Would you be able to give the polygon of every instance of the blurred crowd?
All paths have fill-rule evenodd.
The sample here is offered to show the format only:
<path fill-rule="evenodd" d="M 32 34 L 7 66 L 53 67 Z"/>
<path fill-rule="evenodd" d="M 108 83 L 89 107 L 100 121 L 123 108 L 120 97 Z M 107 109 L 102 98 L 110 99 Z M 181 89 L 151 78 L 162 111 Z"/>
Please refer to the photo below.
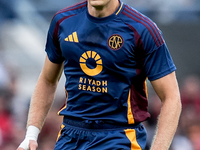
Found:
<path fill-rule="evenodd" d="M 36 62 L 40 59 L 38 55 L 37 59 L 34 58 L 38 53 L 35 51 L 29 55 L 17 50 L 21 48 L 16 44 L 21 38 L 25 38 L 19 35 L 24 35 L 22 31 L 20 30 L 16 37 L 12 40 L 12 44 L 10 42 L 12 37 L 7 37 L 8 31 L 14 31 L 14 26 L 16 23 L 19 16 L 16 12 L 15 4 L 24 0 L 13 1 L 15 0 L 0 0 L 0 150 L 13 150 L 17 148 L 19 144 L 24 138 L 28 111 L 32 89 L 38 76 L 39 74 L 39 69 L 42 65 L 42 61 Z M 183 107 L 179 125 L 170 150 L 200 150 L 200 116 L 198 115 L 200 112 L 200 77 L 197 73 L 185 76 L 179 81 L 182 103 Z M 191 11 L 193 9 L 195 15 L 191 15 L 188 19 L 191 20 L 198 16 L 200 9 L 200 0 L 179 0 L 175 1 L 171 0 L 166 1 L 164 0 L 149 0 L 148 2 L 145 0 L 122 0 L 125 2 L 131 4 L 141 10 L 151 12 L 148 10 L 161 10 L 155 14 L 161 18 L 162 12 L 169 11 L 168 15 L 175 10 L 187 10 Z M 55 101 L 44 125 L 44 127 L 39 137 L 39 146 L 38 150 L 52 150 L 56 141 L 58 132 L 59 132 L 62 119 L 61 117 L 57 116 L 57 112 L 64 102 L 65 100 L 64 94 L 60 96 L 56 96 Z M 149 86 L 149 111 L 151 114 L 151 118 L 144 123 L 147 129 L 148 135 L 148 141 L 146 150 L 148 150 L 153 137 L 158 116 L 160 111 L 161 103 L 159 99 Z M 28 77 L 24 76 L 23 68 L 25 66 L 30 69 L 26 71 Z M 28 43 L 23 39 L 22 42 L 24 45 Z M 71 4 L 76 1 L 69 0 Z M 21 58 L 15 59 L 20 54 Z M 24 59 L 28 59 L 29 61 L 24 62 Z M 178 15 L 172 17 L 177 19 Z M 30 70 L 34 64 L 35 68 Z M 60 88 L 64 91 L 64 86 Z M 10 21 L 12 25 L 10 29 Z M 41 65 L 39 68 L 37 63 Z M 47 0 L 50 2 L 57 2 Z M 30 42 L 33 42 L 32 38 Z M 12 45 L 16 45 L 18 46 L 10 46 Z M 43 51 L 40 53 L 44 53 L 44 49 Z M 32 82 L 28 80 L 33 80 Z M 39 2 L 43 1 L 34 1 Z M 44 43 L 45 39 L 43 39 Z"/>

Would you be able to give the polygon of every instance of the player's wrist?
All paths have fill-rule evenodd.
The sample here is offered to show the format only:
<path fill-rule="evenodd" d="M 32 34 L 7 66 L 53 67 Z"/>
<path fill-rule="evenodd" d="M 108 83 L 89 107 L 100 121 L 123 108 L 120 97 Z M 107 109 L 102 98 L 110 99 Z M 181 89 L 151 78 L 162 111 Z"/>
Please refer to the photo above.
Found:
<path fill-rule="evenodd" d="M 37 142 L 38 136 L 40 132 L 40 131 L 37 127 L 30 125 L 32 126 L 28 126 L 25 137 L 24 141 L 18 146 L 26 150 L 30 149 L 29 148 L 30 139 L 31 140 L 33 140 Z"/>
<path fill-rule="evenodd" d="M 25 139 L 26 137 L 27 139 L 37 141 L 38 137 L 38 136 L 40 132 L 39 128 L 36 127 L 32 125 L 28 126 L 26 133 Z"/>

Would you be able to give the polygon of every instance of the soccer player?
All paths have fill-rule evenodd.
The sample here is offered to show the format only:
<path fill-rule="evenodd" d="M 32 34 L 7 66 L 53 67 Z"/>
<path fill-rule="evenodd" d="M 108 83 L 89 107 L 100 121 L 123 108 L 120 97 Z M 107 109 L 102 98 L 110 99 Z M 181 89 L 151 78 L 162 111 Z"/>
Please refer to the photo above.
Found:
<path fill-rule="evenodd" d="M 162 106 L 154 139 L 152 143 L 151 150 L 167 150 L 169 147 L 177 127 L 181 109 L 180 97 L 175 72 L 176 68 L 169 53 L 168 49 L 160 31 L 154 22 L 131 7 L 118 0 L 87 0 L 59 11 L 53 18 L 49 30 L 47 39 L 46 50 L 47 55 L 44 66 L 39 78 L 34 92 L 31 101 L 28 119 L 26 136 L 23 142 L 19 146 L 18 150 L 35 150 L 37 146 L 37 138 L 53 101 L 57 85 L 63 70 L 66 77 L 66 82 L 65 86 L 67 98 L 66 104 L 57 114 L 64 116 L 63 123 L 55 146 L 55 150 L 63 150 L 67 149 L 72 150 L 117 150 L 121 149 L 140 150 L 144 149 L 146 144 L 146 130 L 141 123 L 151 117 L 147 110 L 148 106 L 146 84 L 147 77 L 162 102 Z"/>

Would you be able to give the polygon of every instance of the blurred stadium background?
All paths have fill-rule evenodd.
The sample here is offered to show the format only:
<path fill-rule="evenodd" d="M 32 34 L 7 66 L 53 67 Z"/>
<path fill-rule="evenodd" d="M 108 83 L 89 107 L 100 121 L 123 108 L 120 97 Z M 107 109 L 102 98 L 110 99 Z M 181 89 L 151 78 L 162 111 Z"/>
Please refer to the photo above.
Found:
<path fill-rule="evenodd" d="M 59 10 L 80 1 L 81 0 L 0 0 L 0 149 L 5 150 L 12 150 L 16 149 L 18 145 L 24 138 L 27 114 L 29 104 L 32 93 L 43 64 L 45 56 L 44 50 L 48 28 L 52 17 Z M 166 42 L 175 63 L 178 68 L 176 72 L 180 87 L 183 109 L 179 126 L 170 150 L 200 150 L 200 63 L 200 0 L 121 0 L 139 10 L 156 22 L 159 27 L 162 31 Z M 65 80 L 62 76 L 56 95 L 55 102 L 48 116 L 42 132 L 39 138 L 39 150 L 52 150 L 59 130 L 61 119 L 55 114 L 65 101 L 64 84 Z M 149 96 L 149 110 L 152 115 L 151 119 L 145 122 L 148 133 L 148 144 L 146 150 L 148 150 L 153 134 L 155 127 L 155 123 L 160 110 L 160 102 L 148 82 Z"/>

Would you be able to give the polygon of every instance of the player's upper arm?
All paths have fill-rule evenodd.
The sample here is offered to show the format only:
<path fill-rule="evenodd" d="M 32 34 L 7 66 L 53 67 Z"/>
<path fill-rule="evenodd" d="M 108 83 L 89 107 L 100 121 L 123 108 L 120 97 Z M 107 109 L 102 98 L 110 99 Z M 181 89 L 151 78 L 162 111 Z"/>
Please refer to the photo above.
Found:
<path fill-rule="evenodd" d="M 46 56 L 45 62 L 42 70 L 41 75 L 40 77 L 44 79 L 46 81 L 51 84 L 54 84 L 58 82 L 61 76 L 63 69 L 63 63 L 59 64 L 54 63 L 49 60 L 48 56 Z"/>
<path fill-rule="evenodd" d="M 178 84 L 176 79 L 175 72 L 173 72 L 163 77 L 153 81 L 151 81 L 151 83 L 155 91 L 163 103 L 166 99 L 176 100 L 180 101 L 180 96 Z"/>

